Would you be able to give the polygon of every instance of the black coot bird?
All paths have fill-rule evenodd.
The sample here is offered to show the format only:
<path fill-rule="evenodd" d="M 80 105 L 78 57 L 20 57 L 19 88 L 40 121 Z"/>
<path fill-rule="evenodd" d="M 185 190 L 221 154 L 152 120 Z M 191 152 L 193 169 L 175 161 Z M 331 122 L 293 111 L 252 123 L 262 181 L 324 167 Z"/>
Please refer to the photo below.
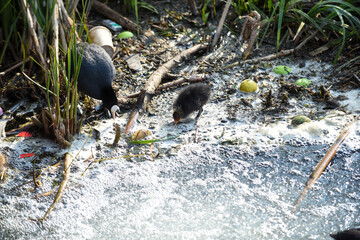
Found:
<path fill-rule="evenodd" d="M 206 84 L 199 83 L 193 84 L 188 86 L 181 91 L 178 96 L 173 105 L 173 117 L 176 125 L 181 119 L 185 118 L 195 111 L 199 111 L 196 118 L 199 118 L 203 110 L 203 106 L 207 103 L 210 97 L 211 87 Z"/>
<path fill-rule="evenodd" d="M 355 228 L 357 229 L 351 229 L 339 232 L 334 234 L 330 234 L 331 237 L 336 240 L 360 240 L 360 228 Z"/>
<path fill-rule="evenodd" d="M 110 110 L 112 116 L 115 120 L 115 114 L 119 109 L 117 102 L 117 98 L 112 87 L 112 82 L 115 76 L 115 68 L 113 64 L 112 60 L 106 51 L 100 46 L 95 44 L 83 43 L 78 43 L 76 49 L 77 55 L 77 59 L 82 60 L 80 69 L 78 77 L 78 90 L 87 95 L 93 98 L 97 99 L 102 100 L 104 107 Z"/>

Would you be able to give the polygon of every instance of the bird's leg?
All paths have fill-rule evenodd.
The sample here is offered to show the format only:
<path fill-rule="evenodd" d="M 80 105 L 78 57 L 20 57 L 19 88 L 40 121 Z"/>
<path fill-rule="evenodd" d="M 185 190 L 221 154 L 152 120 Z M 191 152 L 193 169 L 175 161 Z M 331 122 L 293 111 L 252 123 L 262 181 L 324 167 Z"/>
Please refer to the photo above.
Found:
<path fill-rule="evenodd" d="M 197 143 L 197 132 L 198 128 L 197 127 L 197 123 L 195 123 L 195 131 L 194 138 L 194 142 Z"/>
<path fill-rule="evenodd" d="M 197 123 L 200 116 L 203 111 L 203 108 L 201 108 L 198 113 L 196 117 L 195 118 L 195 129 L 194 142 L 197 143 L 197 132 L 198 128 L 197 125 L 198 127 Z"/>
<path fill-rule="evenodd" d="M 196 121 L 197 121 L 203 111 L 203 108 L 201 108 L 198 113 L 196 117 L 195 116 Z"/>

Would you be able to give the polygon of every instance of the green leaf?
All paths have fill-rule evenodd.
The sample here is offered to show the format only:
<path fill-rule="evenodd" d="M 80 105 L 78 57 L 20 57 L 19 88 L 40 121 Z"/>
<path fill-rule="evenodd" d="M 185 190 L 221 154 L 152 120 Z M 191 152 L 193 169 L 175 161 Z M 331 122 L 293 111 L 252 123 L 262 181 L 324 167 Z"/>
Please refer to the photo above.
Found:
<path fill-rule="evenodd" d="M 279 65 L 280 66 L 276 66 L 273 71 L 278 74 L 282 75 L 286 75 L 290 73 L 291 73 L 291 68 L 287 66 Z"/>
<path fill-rule="evenodd" d="M 118 34 L 118 37 L 117 35 L 118 39 L 122 39 L 129 38 L 133 37 L 134 35 L 132 32 L 128 31 L 123 31 L 125 32 L 120 32 L 122 33 Z"/>
<path fill-rule="evenodd" d="M 307 88 L 311 85 L 311 81 L 305 78 L 302 78 L 297 80 L 296 79 L 295 84 L 301 87 Z"/>

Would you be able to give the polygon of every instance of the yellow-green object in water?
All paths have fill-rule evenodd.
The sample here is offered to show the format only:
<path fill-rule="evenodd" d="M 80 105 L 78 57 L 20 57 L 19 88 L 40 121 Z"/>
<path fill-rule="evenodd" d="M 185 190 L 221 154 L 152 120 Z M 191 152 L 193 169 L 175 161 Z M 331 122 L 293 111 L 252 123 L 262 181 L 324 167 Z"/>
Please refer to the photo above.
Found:
<path fill-rule="evenodd" d="M 291 123 L 293 126 L 297 126 L 300 125 L 305 122 L 309 122 L 311 121 L 310 118 L 307 117 L 303 115 L 298 115 L 300 116 L 296 116 L 292 119 Z"/>
<path fill-rule="evenodd" d="M 257 90 L 258 89 L 257 85 L 253 80 L 247 79 L 243 81 L 242 81 L 240 85 L 240 91 L 249 92 L 253 92 Z"/>

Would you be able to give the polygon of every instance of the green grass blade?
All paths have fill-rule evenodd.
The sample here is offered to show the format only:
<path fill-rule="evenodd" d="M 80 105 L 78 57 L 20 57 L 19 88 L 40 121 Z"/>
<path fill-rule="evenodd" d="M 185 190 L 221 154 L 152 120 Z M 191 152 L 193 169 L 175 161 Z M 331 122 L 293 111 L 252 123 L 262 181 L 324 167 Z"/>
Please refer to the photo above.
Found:
<path fill-rule="evenodd" d="M 278 19 L 277 33 L 277 37 L 276 52 L 278 52 L 280 44 L 281 32 L 282 24 L 284 16 L 285 0 L 280 0 L 279 16 Z"/>
<path fill-rule="evenodd" d="M 278 1 L 274 8 L 271 14 L 270 18 L 268 18 L 268 23 L 266 27 L 260 42 L 259 45 L 261 45 L 264 39 L 269 28 L 272 21 L 272 19 L 273 19 L 277 9 L 279 7 L 279 3 Z"/>
<path fill-rule="evenodd" d="M 343 39 L 338 52 L 336 56 L 335 55 L 334 65 L 337 61 L 337 60 L 339 57 L 344 47 L 346 39 L 346 33 L 345 24 L 343 18 L 343 17 L 339 11 L 337 10 L 339 9 L 334 8 L 334 11 L 337 13 L 342 24 L 343 34 Z"/>
<path fill-rule="evenodd" d="M 172 140 L 177 138 L 179 136 L 171 136 L 173 137 L 169 137 L 164 139 L 158 139 L 142 140 L 136 140 L 130 141 L 130 143 L 135 144 L 150 144 L 155 142 L 166 141 Z"/>

